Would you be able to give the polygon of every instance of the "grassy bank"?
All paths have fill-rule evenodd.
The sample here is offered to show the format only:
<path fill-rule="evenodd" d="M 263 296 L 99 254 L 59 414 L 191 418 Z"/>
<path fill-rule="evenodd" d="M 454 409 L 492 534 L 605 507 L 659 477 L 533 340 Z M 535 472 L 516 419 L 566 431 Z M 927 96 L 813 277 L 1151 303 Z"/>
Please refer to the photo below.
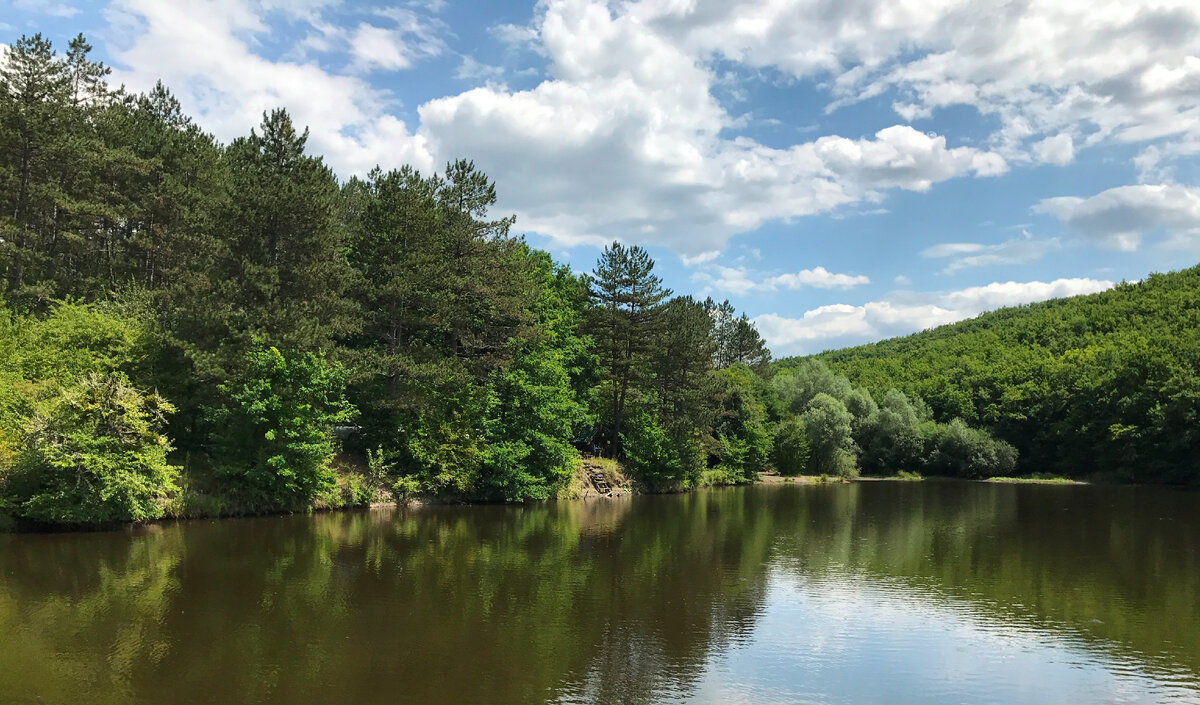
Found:
<path fill-rule="evenodd" d="M 1091 483 L 1059 476 L 1045 475 L 1032 475 L 1021 477 L 1001 477 L 987 478 L 984 482 L 1011 484 L 1044 484 L 1067 485 L 1082 485 Z"/>

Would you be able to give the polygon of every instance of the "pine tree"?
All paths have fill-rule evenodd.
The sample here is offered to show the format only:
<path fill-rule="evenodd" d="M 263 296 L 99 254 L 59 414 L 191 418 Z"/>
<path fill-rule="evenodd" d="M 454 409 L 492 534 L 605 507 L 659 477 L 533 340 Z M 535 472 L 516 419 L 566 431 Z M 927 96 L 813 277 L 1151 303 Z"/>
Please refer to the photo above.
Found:
<path fill-rule="evenodd" d="M 674 297 L 664 305 L 664 323 L 654 356 L 654 387 L 658 398 L 663 425 L 669 432 L 682 431 L 697 431 L 707 436 L 713 424 L 715 388 L 712 374 L 717 345 L 714 333 L 714 321 L 705 305 L 689 297 Z"/>
<path fill-rule="evenodd" d="M 214 284 L 214 300 L 204 314 L 212 324 L 208 329 L 224 332 L 198 344 L 208 352 L 220 351 L 214 362 L 232 373 L 255 338 L 265 340 L 285 351 L 320 352 L 331 350 L 337 338 L 354 332 L 358 326 L 354 302 L 344 295 L 354 275 L 345 257 L 345 235 L 337 220 L 341 196 L 334 176 L 321 158 L 304 155 L 308 131 L 298 132 L 286 110 L 276 110 L 264 116 L 260 131 L 234 141 L 226 150 L 231 194 L 218 220 L 224 235 L 210 279 Z"/>
<path fill-rule="evenodd" d="M 592 306 L 589 317 L 589 329 L 596 341 L 603 369 L 602 393 L 607 402 L 611 439 L 609 453 L 614 456 L 619 454 L 621 432 L 631 394 L 638 394 L 650 375 L 650 366 L 663 320 L 663 302 L 671 293 L 663 288 L 660 278 L 653 274 L 654 262 L 644 250 L 637 246 L 625 247 L 617 241 L 604 249 L 592 275 L 591 288 Z"/>
<path fill-rule="evenodd" d="M 54 214 L 60 197 L 53 178 L 63 140 L 64 122 L 68 110 L 70 83 L 64 65 L 57 59 L 49 41 L 38 34 L 31 37 L 25 36 L 8 48 L 0 72 L 0 157 L 3 167 L 0 171 L 0 198 L 3 204 L 3 219 L 0 232 L 8 302 L 23 308 L 38 297 L 35 288 L 46 260 L 46 246 L 54 235 Z"/>

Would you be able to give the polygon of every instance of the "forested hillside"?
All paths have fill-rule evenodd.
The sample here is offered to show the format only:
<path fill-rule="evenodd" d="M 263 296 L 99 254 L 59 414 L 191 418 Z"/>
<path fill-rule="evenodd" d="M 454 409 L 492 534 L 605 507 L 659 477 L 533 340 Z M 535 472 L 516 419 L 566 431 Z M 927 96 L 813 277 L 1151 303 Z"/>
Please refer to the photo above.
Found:
<path fill-rule="evenodd" d="M 164 85 L 142 95 L 111 87 L 82 35 L 60 56 L 39 34 L 13 43 L 0 70 L 0 510 L 24 519 L 57 524 L 83 524 L 364 504 L 380 497 L 426 495 L 456 500 L 517 501 L 556 497 L 575 473 L 581 449 L 618 458 L 639 487 L 653 492 L 752 481 L 765 469 L 850 476 L 863 464 L 885 472 L 893 460 L 970 476 L 1010 472 L 1013 449 L 960 422 L 938 425 L 919 400 L 893 393 L 880 406 L 826 370 L 771 379 L 770 354 L 752 323 L 728 304 L 672 295 L 641 248 L 616 243 L 604 249 L 591 275 L 578 276 L 513 233 L 514 219 L 493 213 L 497 186 L 468 161 L 453 161 L 438 175 L 404 167 L 341 180 L 307 146 L 307 134 L 280 108 L 247 135 L 223 145 L 191 121 Z"/>
<path fill-rule="evenodd" d="M 936 418 L 960 417 L 990 430 L 1020 450 L 1021 472 L 1044 472 L 1142 482 L 1195 483 L 1200 479 L 1200 267 L 1167 274 L 1153 274 L 1138 283 L 1123 283 L 1106 292 L 999 310 L 965 321 L 905 337 L 776 363 L 784 371 L 818 359 L 879 397 L 894 388 L 928 401 Z"/>

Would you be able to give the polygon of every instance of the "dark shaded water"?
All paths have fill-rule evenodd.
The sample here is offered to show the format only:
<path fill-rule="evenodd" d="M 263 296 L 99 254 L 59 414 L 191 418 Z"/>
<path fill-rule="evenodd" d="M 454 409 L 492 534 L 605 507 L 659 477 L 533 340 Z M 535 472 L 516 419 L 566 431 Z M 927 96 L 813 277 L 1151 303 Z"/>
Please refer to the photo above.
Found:
<path fill-rule="evenodd" d="M 1200 493 L 1134 488 L 1031 486 L 925 482 L 811 486 L 767 486 L 621 501 L 508 507 L 454 507 L 170 524 L 130 532 L 0 536 L 0 703 L 675 703 L 1200 703 Z"/>

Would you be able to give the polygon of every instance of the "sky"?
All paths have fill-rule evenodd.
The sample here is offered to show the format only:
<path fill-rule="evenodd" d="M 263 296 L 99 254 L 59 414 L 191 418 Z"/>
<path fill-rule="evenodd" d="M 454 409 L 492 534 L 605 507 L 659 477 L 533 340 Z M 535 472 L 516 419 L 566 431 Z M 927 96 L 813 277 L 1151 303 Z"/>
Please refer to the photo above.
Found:
<path fill-rule="evenodd" d="M 590 271 L 604 244 L 617 240 L 649 249 L 666 284 L 677 293 L 728 300 L 753 318 L 777 357 L 811 353 L 918 331 L 1009 305 L 1102 290 L 1117 282 L 1195 265 L 1200 251 L 1200 2 L 1167 0 L 939 0 L 395 0 L 381 4 L 330 0 L 0 0 L 0 44 L 40 31 L 60 48 L 82 31 L 120 84 L 143 91 L 162 79 L 201 126 L 224 141 L 249 133 L 267 109 L 283 106 L 311 130 L 309 146 L 343 177 L 410 164 L 428 174 L 456 158 L 471 159 L 498 184 L 498 214 L 516 214 L 518 233 L 578 271 Z"/>

